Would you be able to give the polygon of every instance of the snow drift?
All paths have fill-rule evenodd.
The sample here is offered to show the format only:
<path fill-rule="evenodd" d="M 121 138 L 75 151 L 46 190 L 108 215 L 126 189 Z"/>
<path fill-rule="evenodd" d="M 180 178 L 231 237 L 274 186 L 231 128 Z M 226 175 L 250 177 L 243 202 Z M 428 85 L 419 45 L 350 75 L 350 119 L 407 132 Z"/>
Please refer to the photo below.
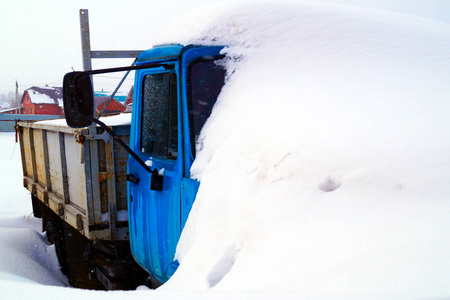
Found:
<path fill-rule="evenodd" d="M 418 18 L 369 10 L 304 2 L 225 6 L 199 10 L 181 17 L 163 36 L 162 42 L 226 45 L 228 80 L 197 144 L 198 154 L 191 172 L 202 184 L 179 245 L 176 257 L 182 264 L 165 289 L 264 290 L 287 290 L 334 293 L 406 294 L 424 296 L 448 295 L 450 291 L 447 280 L 450 276 L 450 222 L 447 216 L 450 211 L 449 153 L 450 131 L 450 29 L 447 25 Z"/>
<path fill-rule="evenodd" d="M 14 144 L 14 133 L 6 133 L 2 132 L 0 138 L 1 145 L 0 158 L 2 162 L 0 186 L 2 192 L 0 200 L 0 288 L 4 291 L 4 286 L 12 282 L 25 283 L 37 283 L 47 285 L 68 286 L 67 278 L 61 273 L 54 246 L 47 241 L 45 234 L 40 233 L 41 221 L 31 216 L 32 211 L 30 198 L 28 192 L 23 188 L 21 179 L 22 173 L 19 144 Z M 1 296 L 7 296 L 2 291 Z"/>

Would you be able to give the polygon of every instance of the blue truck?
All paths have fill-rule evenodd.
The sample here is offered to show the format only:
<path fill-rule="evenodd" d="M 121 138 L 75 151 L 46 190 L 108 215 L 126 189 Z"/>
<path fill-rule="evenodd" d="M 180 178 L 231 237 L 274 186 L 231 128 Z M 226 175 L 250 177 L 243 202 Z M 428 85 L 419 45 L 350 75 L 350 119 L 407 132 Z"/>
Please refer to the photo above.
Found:
<path fill-rule="evenodd" d="M 51 242 L 55 243 L 62 271 L 66 273 L 72 286 L 93 289 L 132 289 L 142 284 L 146 284 L 154 288 L 167 281 L 178 268 L 178 262 L 174 258 L 178 241 L 196 196 L 200 183 L 191 178 L 190 170 L 196 155 L 196 141 L 202 128 L 209 116 L 225 81 L 224 55 L 222 46 L 174 45 L 157 46 L 141 53 L 133 65 L 128 67 L 72 72 L 64 75 L 63 98 L 67 125 L 50 121 L 42 123 L 19 123 L 18 129 L 20 138 L 24 177 L 24 186 L 31 192 L 34 215 L 42 218 L 43 228 Z M 119 125 L 108 125 L 107 118 L 97 119 L 94 115 L 94 93 L 91 79 L 93 75 L 125 71 L 135 71 L 131 124 Z"/>

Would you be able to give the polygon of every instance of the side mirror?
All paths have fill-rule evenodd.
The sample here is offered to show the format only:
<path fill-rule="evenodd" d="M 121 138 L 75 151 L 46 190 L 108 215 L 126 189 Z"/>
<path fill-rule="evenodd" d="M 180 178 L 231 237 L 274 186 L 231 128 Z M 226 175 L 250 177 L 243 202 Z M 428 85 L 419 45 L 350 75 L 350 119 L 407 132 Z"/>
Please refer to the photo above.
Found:
<path fill-rule="evenodd" d="M 93 118 L 94 113 L 94 94 L 91 79 L 89 74 L 84 72 L 72 72 L 65 74 L 63 82 L 63 102 L 66 121 L 68 126 L 76 128 L 90 126 L 93 122 L 84 116 Z"/>

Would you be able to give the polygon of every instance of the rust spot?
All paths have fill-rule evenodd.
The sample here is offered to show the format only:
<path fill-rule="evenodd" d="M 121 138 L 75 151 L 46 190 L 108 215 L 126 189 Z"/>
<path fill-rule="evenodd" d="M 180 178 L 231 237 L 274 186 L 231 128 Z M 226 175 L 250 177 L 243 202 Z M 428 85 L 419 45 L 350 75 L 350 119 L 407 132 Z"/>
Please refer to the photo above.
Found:
<path fill-rule="evenodd" d="M 86 139 L 86 138 L 83 134 L 79 133 L 76 133 L 75 136 L 75 141 L 80 144 L 83 145 L 84 145 L 84 143 Z"/>
<path fill-rule="evenodd" d="M 108 179 L 109 177 L 109 173 L 105 172 L 101 172 L 100 174 L 99 172 L 99 180 L 97 181 L 101 182 Z"/>

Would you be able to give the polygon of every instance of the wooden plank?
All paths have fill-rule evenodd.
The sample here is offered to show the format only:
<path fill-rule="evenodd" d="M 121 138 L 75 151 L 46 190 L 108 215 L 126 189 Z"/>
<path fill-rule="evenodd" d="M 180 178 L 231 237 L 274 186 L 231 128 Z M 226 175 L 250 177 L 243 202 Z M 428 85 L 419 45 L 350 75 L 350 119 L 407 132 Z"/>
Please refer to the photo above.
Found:
<path fill-rule="evenodd" d="M 64 195 L 63 178 L 61 162 L 60 144 L 59 137 L 59 133 L 52 131 L 46 131 L 47 138 L 47 142 L 49 146 L 47 149 L 48 151 L 48 159 L 49 161 L 48 170 L 50 177 L 49 181 L 52 189 L 52 192 L 63 198 Z"/>
<path fill-rule="evenodd" d="M 34 134 L 33 132 L 34 130 L 30 128 L 28 134 L 29 132 L 29 144 L 31 159 L 32 171 L 31 175 L 32 174 L 33 181 L 35 184 L 38 180 L 36 164 L 35 143 L 34 145 Z"/>
<path fill-rule="evenodd" d="M 43 130 L 41 129 L 33 129 L 33 133 L 34 151 L 36 169 L 37 181 L 43 186 L 47 186 L 46 169 L 44 154 L 43 134 Z"/>

